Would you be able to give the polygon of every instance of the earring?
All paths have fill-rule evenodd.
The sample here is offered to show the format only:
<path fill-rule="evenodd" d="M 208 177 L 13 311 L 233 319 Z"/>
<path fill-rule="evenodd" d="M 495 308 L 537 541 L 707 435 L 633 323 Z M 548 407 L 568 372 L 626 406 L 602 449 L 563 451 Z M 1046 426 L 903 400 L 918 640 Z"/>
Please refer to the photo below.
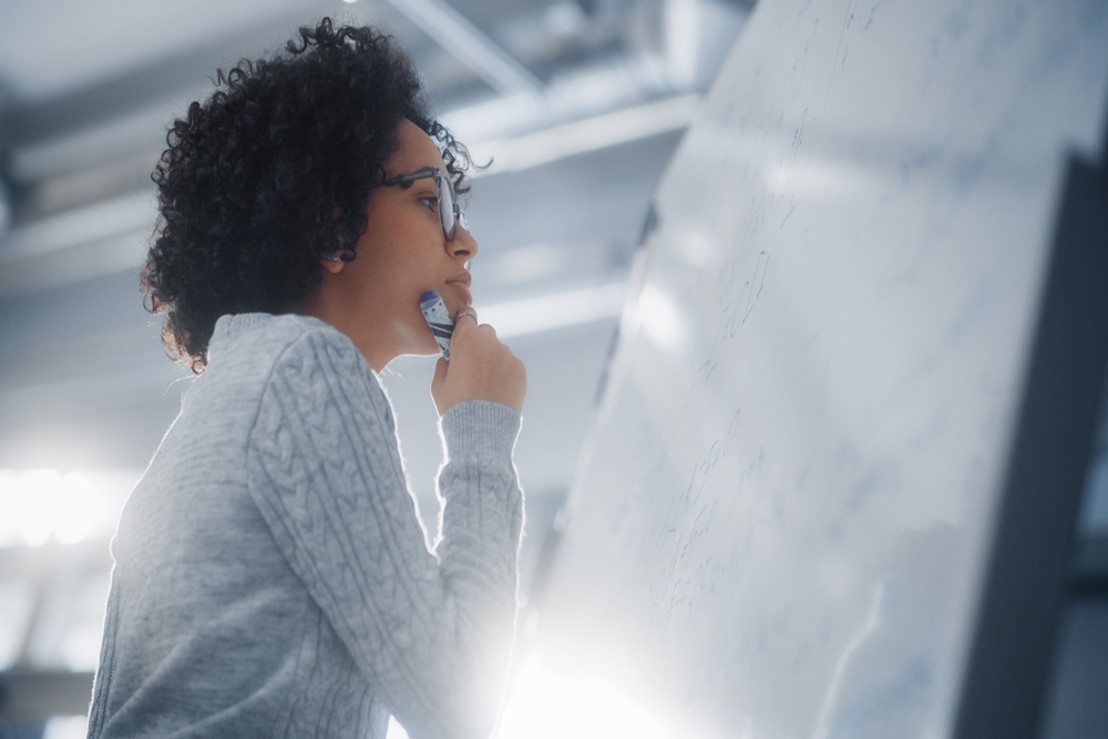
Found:
<path fill-rule="evenodd" d="M 330 255 L 322 257 L 323 261 L 340 262 L 350 262 L 354 261 L 356 254 L 353 249 L 344 248 Z"/>

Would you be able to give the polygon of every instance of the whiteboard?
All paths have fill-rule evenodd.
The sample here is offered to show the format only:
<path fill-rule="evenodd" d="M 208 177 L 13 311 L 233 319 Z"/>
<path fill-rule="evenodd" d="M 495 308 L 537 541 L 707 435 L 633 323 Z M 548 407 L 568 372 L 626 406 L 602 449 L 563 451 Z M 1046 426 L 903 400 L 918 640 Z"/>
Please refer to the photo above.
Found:
<path fill-rule="evenodd" d="M 683 736 L 852 738 L 941 737 L 950 732 L 1034 321 L 1066 154 L 1098 147 L 1108 86 L 1108 10 L 1101 0 L 879 2 L 868 0 L 764 0 L 754 10 L 656 192 L 657 225 L 646 239 L 593 432 L 571 494 L 565 525 L 525 650 L 542 658 L 545 669 L 626 696 L 684 725 Z"/>

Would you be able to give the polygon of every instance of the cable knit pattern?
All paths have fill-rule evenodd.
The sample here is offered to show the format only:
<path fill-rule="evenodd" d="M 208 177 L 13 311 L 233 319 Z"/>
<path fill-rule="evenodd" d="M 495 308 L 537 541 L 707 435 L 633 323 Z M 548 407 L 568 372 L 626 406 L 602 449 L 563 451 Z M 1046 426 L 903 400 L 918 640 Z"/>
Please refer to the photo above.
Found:
<path fill-rule="evenodd" d="M 507 663 L 516 606 L 517 557 L 523 518 L 522 498 L 511 456 L 520 418 L 508 407 L 478 400 L 457 405 L 441 418 L 447 461 L 439 475 L 441 531 L 431 552 L 406 483 L 391 408 L 372 370 L 345 336 L 313 318 L 253 314 L 220 318 L 212 341 L 210 366 L 187 393 L 179 416 L 128 502 L 113 544 L 114 567 L 88 736 L 384 736 L 388 714 L 394 714 L 412 737 L 486 737 L 491 728 Z"/>

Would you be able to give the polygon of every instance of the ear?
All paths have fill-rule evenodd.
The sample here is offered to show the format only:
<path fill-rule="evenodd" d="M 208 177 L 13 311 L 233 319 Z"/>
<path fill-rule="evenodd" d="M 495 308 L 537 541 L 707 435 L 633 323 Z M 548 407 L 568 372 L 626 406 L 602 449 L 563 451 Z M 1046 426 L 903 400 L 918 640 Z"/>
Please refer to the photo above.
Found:
<path fill-rule="evenodd" d="M 337 274 L 342 271 L 346 263 L 340 259 L 322 259 L 320 262 L 324 269 L 333 274 Z"/>

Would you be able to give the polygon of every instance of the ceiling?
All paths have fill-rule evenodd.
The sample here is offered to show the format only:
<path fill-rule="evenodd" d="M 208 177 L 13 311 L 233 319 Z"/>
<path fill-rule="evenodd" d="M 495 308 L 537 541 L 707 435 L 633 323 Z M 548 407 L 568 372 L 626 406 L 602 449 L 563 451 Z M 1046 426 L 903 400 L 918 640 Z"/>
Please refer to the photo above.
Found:
<path fill-rule="evenodd" d="M 26 714 L 36 721 L 67 707 L 65 676 L 76 670 L 78 698 L 95 654 L 107 567 L 105 544 L 123 500 L 176 412 L 190 374 L 167 360 L 159 344 L 159 324 L 142 310 L 137 275 L 155 218 L 150 172 L 163 147 L 165 128 L 191 101 L 210 95 L 215 70 L 281 46 L 298 28 L 323 18 L 376 25 L 395 36 L 420 71 L 431 107 L 489 170 L 476 176 L 467 211 L 482 252 L 473 263 L 475 306 L 527 364 L 530 390 L 516 459 L 530 506 L 523 578 L 572 479 L 616 329 L 639 234 L 655 184 L 753 4 L 744 0 L 361 0 L 351 3 L 323 0 L 98 0 L 5 0 L 0 9 L 0 509 L 0 630 L 0 666 L 28 679 L 53 676 L 45 703 Z M 382 375 L 396 409 L 403 449 L 416 496 L 429 512 L 440 451 L 428 388 L 432 363 L 402 357 Z M 43 507 L 35 530 L 27 502 L 44 479 L 62 480 L 77 471 L 102 503 L 85 515 L 81 537 L 68 536 Z M 0 698 L 0 720 L 13 709 Z"/>

